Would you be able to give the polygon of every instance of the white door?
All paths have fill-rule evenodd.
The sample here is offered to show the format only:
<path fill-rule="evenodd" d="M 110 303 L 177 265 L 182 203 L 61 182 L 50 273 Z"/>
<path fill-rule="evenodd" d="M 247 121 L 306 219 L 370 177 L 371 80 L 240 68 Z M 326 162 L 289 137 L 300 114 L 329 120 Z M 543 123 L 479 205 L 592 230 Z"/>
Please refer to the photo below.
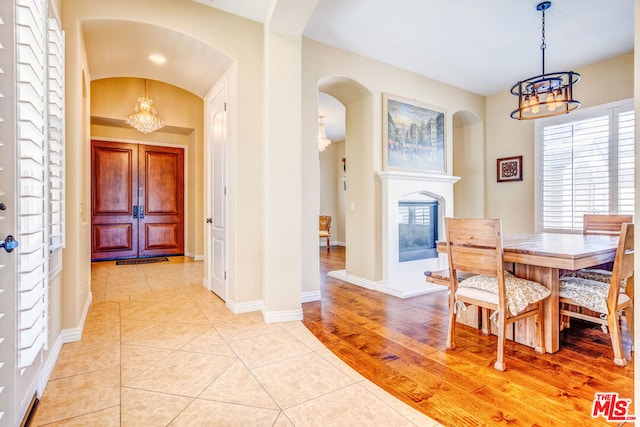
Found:
<path fill-rule="evenodd" d="M 225 302 L 227 298 L 226 277 L 227 262 L 226 251 L 226 101 L 226 87 L 223 87 L 210 101 L 208 112 L 209 141 L 211 149 L 209 163 L 211 169 L 209 174 L 211 178 L 210 209 L 210 215 L 207 221 L 210 227 L 209 270 L 208 282 L 210 290 L 217 294 Z"/>

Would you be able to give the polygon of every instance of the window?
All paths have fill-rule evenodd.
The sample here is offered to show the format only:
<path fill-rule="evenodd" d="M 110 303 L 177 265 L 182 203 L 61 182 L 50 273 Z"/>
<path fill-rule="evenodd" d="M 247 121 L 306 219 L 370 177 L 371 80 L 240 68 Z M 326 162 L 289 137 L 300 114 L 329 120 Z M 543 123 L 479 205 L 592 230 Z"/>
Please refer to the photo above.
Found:
<path fill-rule="evenodd" d="M 570 114 L 542 120 L 536 123 L 536 205 L 538 228 L 544 231 L 582 231 L 583 214 L 634 214 L 634 112 L 633 99 L 603 106 L 586 109 Z"/>

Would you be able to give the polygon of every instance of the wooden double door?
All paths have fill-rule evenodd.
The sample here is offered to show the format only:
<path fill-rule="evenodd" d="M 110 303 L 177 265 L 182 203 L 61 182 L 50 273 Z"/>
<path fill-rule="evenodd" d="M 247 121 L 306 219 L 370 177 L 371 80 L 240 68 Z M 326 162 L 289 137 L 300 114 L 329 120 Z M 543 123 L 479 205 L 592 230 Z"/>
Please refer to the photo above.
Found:
<path fill-rule="evenodd" d="M 91 147 L 92 205 L 91 215 L 92 227 L 92 260 L 118 259 L 167 255 L 180 255 L 184 253 L 184 150 L 179 148 L 99 141 L 94 140 Z"/>

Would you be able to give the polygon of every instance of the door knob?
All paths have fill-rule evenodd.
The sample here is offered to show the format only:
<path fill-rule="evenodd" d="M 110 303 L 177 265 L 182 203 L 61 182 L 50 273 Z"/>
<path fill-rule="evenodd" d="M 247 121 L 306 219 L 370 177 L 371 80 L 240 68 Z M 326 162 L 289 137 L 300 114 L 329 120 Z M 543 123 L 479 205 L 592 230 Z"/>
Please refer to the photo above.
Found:
<path fill-rule="evenodd" d="M 18 240 L 17 242 L 12 235 L 8 235 L 3 241 L 0 241 L 0 247 L 4 248 L 6 252 L 10 253 L 11 252 L 16 248 L 19 246 Z"/>

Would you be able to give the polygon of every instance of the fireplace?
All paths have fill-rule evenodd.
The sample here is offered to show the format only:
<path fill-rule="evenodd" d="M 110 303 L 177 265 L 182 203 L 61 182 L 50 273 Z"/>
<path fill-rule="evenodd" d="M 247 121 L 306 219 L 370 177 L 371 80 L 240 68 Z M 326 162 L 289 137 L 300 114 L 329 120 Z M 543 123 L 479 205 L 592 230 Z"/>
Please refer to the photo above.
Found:
<path fill-rule="evenodd" d="M 375 285 L 377 290 L 401 297 L 407 297 L 441 290 L 445 287 L 426 283 L 423 271 L 447 268 L 446 255 L 436 253 L 435 245 L 438 240 L 444 237 L 444 217 L 453 215 L 453 187 L 460 177 L 436 173 L 418 173 L 398 171 L 378 172 L 381 183 L 382 275 L 382 280 Z"/>
<path fill-rule="evenodd" d="M 438 236 L 438 209 L 439 203 L 435 200 L 400 200 L 398 204 L 399 218 L 398 230 L 399 242 L 398 248 L 399 262 L 404 262 L 432 258 L 438 257 L 436 250 L 436 243 Z"/>

